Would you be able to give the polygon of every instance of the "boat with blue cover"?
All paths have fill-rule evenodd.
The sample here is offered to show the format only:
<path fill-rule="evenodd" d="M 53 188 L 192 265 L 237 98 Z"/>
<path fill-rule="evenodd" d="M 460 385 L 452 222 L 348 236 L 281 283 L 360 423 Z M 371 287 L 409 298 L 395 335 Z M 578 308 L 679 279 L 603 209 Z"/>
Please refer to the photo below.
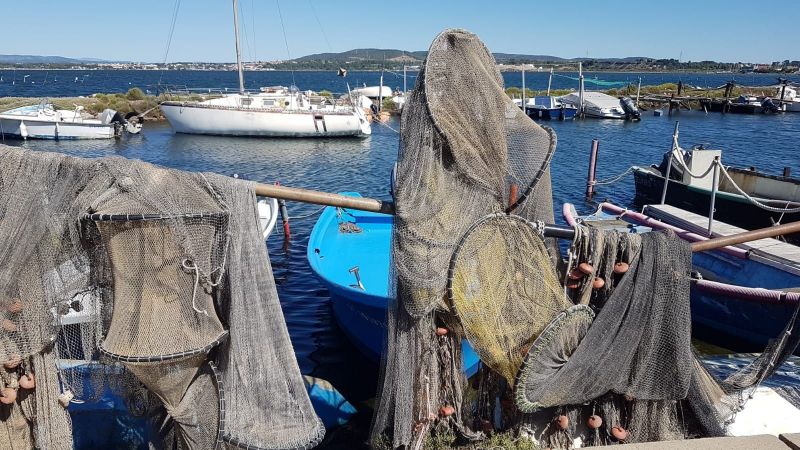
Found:
<path fill-rule="evenodd" d="M 387 333 L 386 322 L 390 296 L 390 250 L 393 219 L 391 215 L 332 207 L 326 207 L 313 228 L 309 240 L 307 256 L 311 268 L 329 289 L 335 319 L 347 337 L 370 361 L 379 362 L 385 350 Z M 476 373 L 480 359 L 465 340 L 462 345 L 464 369 L 468 375 Z M 346 192 L 342 195 L 361 197 L 358 193 Z"/>
<path fill-rule="evenodd" d="M 772 238 L 758 240 L 706 252 L 693 253 L 693 267 L 696 277 L 692 285 L 691 308 L 693 327 L 698 337 L 726 348 L 742 351 L 761 351 L 769 341 L 779 336 L 790 319 L 800 298 L 800 248 Z M 694 242 L 708 239 L 705 229 L 708 223 L 707 218 L 670 205 L 646 205 L 643 213 L 631 211 L 609 203 L 601 203 L 596 213 L 579 218 L 573 205 L 566 203 L 563 210 L 564 217 L 571 226 L 579 222 L 600 228 L 639 233 L 670 228 L 685 240 Z M 720 221 L 714 221 L 711 237 L 728 236 L 746 231 Z"/>

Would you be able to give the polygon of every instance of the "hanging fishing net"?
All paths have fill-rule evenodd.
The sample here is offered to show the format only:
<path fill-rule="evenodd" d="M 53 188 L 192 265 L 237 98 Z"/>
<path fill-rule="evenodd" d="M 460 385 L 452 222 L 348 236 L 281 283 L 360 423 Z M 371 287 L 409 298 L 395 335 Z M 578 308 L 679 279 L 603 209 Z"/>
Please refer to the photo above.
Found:
<path fill-rule="evenodd" d="M 12 408 L 0 427 L 0 438 L 6 437 L 17 448 L 72 448 L 72 432 L 66 407 L 72 401 L 93 401 L 110 392 L 123 399 L 132 414 L 144 415 L 159 428 L 159 442 L 144 443 L 157 448 L 206 449 L 223 445 L 250 448 L 304 448 L 317 444 L 325 431 L 311 406 L 291 347 L 260 230 L 253 184 L 211 174 L 179 172 L 120 158 L 82 159 L 53 154 L 21 151 L 2 147 L 0 155 L 0 254 L 6 263 L 0 266 L 0 303 L 4 320 L 0 356 L 5 368 L 0 381 L 0 400 Z"/>
<path fill-rule="evenodd" d="M 799 339 L 790 332 L 798 321 L 796 315 L 787 327 L 787 332 L 749 366 L 723 380 L 715 379 L 697 358 L 691 344 L 691 321 L 689 303 L 691 252 L 689 245 L 670 232 L 654 232 L 638 235 L 579 228 L 578 239 L 573 246 L 577 261 L 590 266 L 591 270 L 573 290 L 577 302 L 582 298 L 582 285 L 604 276 L 608 283 L 594 286 L 583 305 L 574 306 L 555 318 L 532 344 L 519 373 L 514 395 L 516 405 L 523 412 L 551 413 L 552 422 L 540 430 L 543 444 L 552 448 L 572 448 L 572 438 L 580 437 L 583 444 L 602 445 L 620 442 L 643 442 L 723 435 L 726 427 L 742 407 L 749 392 L 782 363 L 796 348 Z M 560 421 L 588 425 L 582 428 L 553 426 Z M 592 309 L 598 311 L 592 321 Z"/>
<path fill-rule="evenodd" d="M 505 378 L 512 385 L 529 345 L 541 332 L 553 317 L 571 304 L 564 293 L 544 243 L 532 224 L 517 216 L 501 214 L 492 214 L 476 222 L 465 234 L 456 247 L 449 270 L 448 296 L 454 312 L 464 330 L 464 334 L 478 354 L 482 362 Z"/>
<path fill-rule="evenodd" d="M 472 409 L 463 403 L 466 382 L 461 367 L 461 342 L 465 335 L 447 300 L 448 268 L 457 243 L 474 222 L 488 214 L 513 211 L 526 219 L 552 222 L 553 216 L 549 163 L 555 148 L 555 134 L 533 123 L 505 94 L 502 79 L 490 52 L 475 35 L 463 30 L 448 30 L 435 37 L 414 89 L 409 95 L 402 118 L 394 197 L 396 210 L 392 241 L 391 291 L 395 295 L 388 316 L 387 353 L 382 365 L 382 379 L 372 431 L 373 445 L 388 439 L 394 447 L 422 443 L 432 428 L 446 428 L 466 439 L 474 439 Z M 487 351 L 505 353 L 508 348 Z"/>

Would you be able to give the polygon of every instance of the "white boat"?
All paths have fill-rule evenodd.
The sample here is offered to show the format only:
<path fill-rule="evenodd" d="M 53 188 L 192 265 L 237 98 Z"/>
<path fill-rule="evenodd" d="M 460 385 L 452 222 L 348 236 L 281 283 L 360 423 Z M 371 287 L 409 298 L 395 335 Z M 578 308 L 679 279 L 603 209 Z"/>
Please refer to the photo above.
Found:
<path fill-rule="evenodd" d="M 780 86 L 776 88 L 776 96 L 775 100 L 781 102 L 783 106 L 783 111 L 788 112 L 800 112 L 800 97 L 798 97 L 796 88 L 788 86 Z"/>
<path fill-rule="evenodd" d="M 114 110 L 107 109 L 101 113 L 99 119 L 85 118 L 82 106 L 78 106 L 73 110 L 65 110 L 57 109 L 51 104 L 43 102 L 37 105 L 26 106 L 17 108 L 0 113 L 0 135 L 16 137 L 24 139 L 52 139 L 56 140 L 75 139 L 105 139 L 118 137 L 125 131 L 137 134 L 141 129 L 141 123 L 129 123 Z"/>
<path fill-rule="evenodd" d="M 583 92 L 583 105 L 585 117 L 589 117 L 605 119 L 627 119 L 626 111 L 623 108 L 618 98 L 603 93 L 590 91 Z M 579 109 L 581 108 L 581 97 L 579 93 L 571 93 L 559 98 L 564 104 L 571 105 Z"/>
<path fill-rule="evenodd" d="M 315 102 L 313 93 L 299 91 L 296 87 L 286 88 L 264 88 L 260 93 L 249 93 L 245 91 L 239 36 L 237 0 L 233 0 L 236 51 L 239 81 L 239 92 L 234 94 L 224 94 L 219 97 L 201 101 L 167 101 L 160 104 L 160 109 L 175 131 L 180 133 L 233 136 L 270 137 L 309 137 L 364 136 L 371 134 L 371 126 L 363 110 L 357 106 L 358 100 L 356 96 L 350 96 L 349 105 L 338 105 L 320 96 Z"/>
<path fill-rule="evenodd" d="M 373 98 L 377 98 L 381 97 L 388 98 L 394 96 L 391 88 L 387 86 L 364 86 L 360 88 L 353 89 L 352 93 L 362 95 L 366 97 Z"/>
<path fill-rule="evenodd" d="M 258 201 L 257 204 L 259 215 L 259 222 L 263 237 L 266 240 L 272 232 L 276 224 L 279 209 L 277 200 L 273 198 L 263 198 Z"/>
<path fill-rule="evenodd" d="M 272 137 L 303 137 L 366 136 L 371 134 L 371 126 L 362 109 L 349 106 L 334 105 L 328 98 L 316 96 L 310 92 L 301 92 L 294 88 L 263 88 L 263 92 L 230 94 L 200 102 L 192 101 L 167 101 L 160 104 L 161 111 L 177 133 L 237 136 Z"/>

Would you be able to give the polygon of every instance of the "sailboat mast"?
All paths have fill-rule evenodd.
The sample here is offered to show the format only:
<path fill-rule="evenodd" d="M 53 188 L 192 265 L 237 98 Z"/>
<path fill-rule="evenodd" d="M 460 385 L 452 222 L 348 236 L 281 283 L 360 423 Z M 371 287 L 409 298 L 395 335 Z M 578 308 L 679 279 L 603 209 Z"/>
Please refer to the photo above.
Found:
<path fill-rule="evenodd" d="M 244 88 L 243 65 L 241 60 L 240 41 L 239 33 L 238 16 L 238 0 L 233 0 L 233 12 L 236 46 L 236 54 L 238 70 L 239 82 L 239 90 L 240 94 L 244 94 Z"/>

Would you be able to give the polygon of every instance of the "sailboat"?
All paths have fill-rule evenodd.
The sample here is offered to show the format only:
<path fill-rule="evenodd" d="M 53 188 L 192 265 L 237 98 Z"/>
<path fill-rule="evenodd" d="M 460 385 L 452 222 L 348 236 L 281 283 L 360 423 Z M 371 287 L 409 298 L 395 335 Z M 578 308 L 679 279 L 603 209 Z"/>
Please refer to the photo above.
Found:
<path fill-rule="evenodd" d="M 303 137 L 366 136 L 371 134 L 371 124 L 351 93 L 350 105 L 337 105 L 327 98 L 315 95 L 309 91 L 302 92 L 294 86 L 288 88 L 280 87 L 263 88 L 257 93 L 246 92 L 244 88 L 244 78 L 240 47 L 237 0 L 233 0 L 233 15 L 236 40 L 236 52 L 239 82 L 239 92 L 203 101 L 165 101 L 159 105 L 162 112 L 177 133 L 262 137 Z"/>

